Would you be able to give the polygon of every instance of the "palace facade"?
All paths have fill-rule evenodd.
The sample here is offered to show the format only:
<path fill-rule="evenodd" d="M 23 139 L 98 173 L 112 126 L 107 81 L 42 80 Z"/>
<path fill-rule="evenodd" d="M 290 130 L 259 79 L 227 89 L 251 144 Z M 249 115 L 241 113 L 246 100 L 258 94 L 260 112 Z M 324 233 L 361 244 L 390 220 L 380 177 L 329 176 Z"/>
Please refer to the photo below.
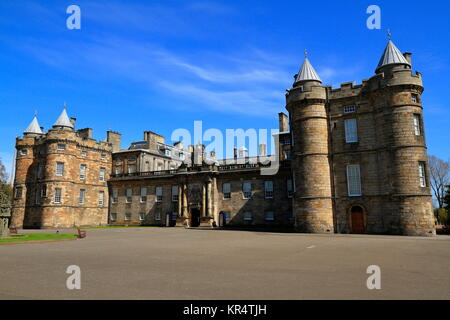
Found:
<path fill-rule="evenodd" d="M 216 160 L 214 153 L 207 155 L 202 145 L 184 147 L 182 142 L 166 145 L 163 137 L 151 131 L 145 131 L 143 140 L 132 143 L 128 149 L 121 149 L 121 134 L 109 130 L 106 141 L 94 141 L 91 129 L 75 130 L 75 119 L 69 119 L 65 109 L 51 129 L 44 133 L 35 118 L 16 143 L 17 152 L 13 212 L 13 224 L 18 227 L 39 228 L 59 228 L 79 226 L 118 225 L 151 225 L 193 227 L 236 227 L 293 228 L 299 232 L 318 233 L 363 233 L 432 236 L 435 230 L 428 169 L 427 152 L 422 113 L 422 74 L 412 72 L 411 53 L 403 53 L 389 40 L 373 76 L 357 85 L 352 82 L 344 83 L 338 88 L 322 85 L 322 81 L 307 57 L 286 96 L 286 108 L 289 114 L 279 113 L 279 146 L 277 154 L 279 169 L 275 175 L 264 175 L 261 170 L 270 165 L 261 160 L 266 156 L 265 146 L 260 146 L 258 156 L 249 157 L 245 149 L 235 149 L 234 159 Z"/>

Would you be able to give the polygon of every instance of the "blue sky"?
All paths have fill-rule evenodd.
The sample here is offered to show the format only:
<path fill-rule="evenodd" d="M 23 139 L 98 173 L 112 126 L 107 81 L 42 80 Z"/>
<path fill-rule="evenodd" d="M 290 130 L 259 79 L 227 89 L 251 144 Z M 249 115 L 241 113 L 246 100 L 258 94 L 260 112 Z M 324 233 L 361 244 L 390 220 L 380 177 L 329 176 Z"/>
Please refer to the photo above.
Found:
<path fill-rule="evenodd" d="M 37 110 L 40 124 L 47 129 L 54 123 L 66 101 L 69 115 L 77 118 L 77 128 L 93 127 L 95 139 L 104 139 L 106 130 L 111 129 L 123 133 L 123 147 L 142 138 L 143 130 L 153 130 L 169 138 L 173 130 L 179 128 L 191 129 L 195 120 L 203 120 L 203 128 L 244 128 L 278 128 L 277 112 L 284 111 L 284 92 L 289 87 L 303 60 L 303 51 L 307 47 L 310 59 L 325 84 L 336 86 L 343 82 L 356 81 L 371 77 L 386 44 L 386 29 L 392 29 L 392 39 L 400 50 L 412 52 L 413 69 L 423 73 L 425 91 L 423 97 L 425 123 L 429 153 L 445 159 L 450 158 L 450 110 L 448 104 L 450 6 L 448 1 L 253 1 L 96 1 L 92 0 L 56 1 L 0 0 L 0 156 L 10 171 L 13 156 L 15 137 L 20 136 Z M 66 9 L 71 3 L 81 7 L 81 30 L 66 29 Z M 371 3 L 381 7 L 381 30 L 368 30 L 366 9 Z"/>

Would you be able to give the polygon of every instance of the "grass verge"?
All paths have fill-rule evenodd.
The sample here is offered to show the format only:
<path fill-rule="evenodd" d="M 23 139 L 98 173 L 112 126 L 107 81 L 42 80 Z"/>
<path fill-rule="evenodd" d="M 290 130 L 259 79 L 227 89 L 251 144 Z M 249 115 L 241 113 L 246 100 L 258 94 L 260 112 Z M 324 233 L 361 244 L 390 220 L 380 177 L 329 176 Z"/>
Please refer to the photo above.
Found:
<path fill-rule="evenodd" d="M 68 239 L 72 239 L 76 238 L 76 234 L 55 234 L 39 233 L 35 234 L 32 233 L 28 234 L 19 234 L 25 236 L 21 237 L 14 237 L 10 238 L 0 239 L 0 243 L 11 242 L 17 242 L 36 241 L 57 240 Z"/>

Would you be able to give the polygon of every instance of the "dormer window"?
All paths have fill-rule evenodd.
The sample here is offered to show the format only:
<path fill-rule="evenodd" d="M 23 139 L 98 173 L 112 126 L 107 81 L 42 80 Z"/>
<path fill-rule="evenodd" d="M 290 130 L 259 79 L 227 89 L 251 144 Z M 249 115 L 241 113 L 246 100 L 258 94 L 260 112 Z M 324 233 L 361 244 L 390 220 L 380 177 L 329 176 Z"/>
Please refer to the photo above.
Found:
<path fill-rule="evenodd" d="M 169 149 L 165 149 L 165 155 L 170 157 L 171 155 L 171 150 Z"/>
<path fill-rule="evenodd" d="M 344 106 L 344 112 L 345 114 L 352 113 L 356 112 L 356 107 L 354 106 Z"/>

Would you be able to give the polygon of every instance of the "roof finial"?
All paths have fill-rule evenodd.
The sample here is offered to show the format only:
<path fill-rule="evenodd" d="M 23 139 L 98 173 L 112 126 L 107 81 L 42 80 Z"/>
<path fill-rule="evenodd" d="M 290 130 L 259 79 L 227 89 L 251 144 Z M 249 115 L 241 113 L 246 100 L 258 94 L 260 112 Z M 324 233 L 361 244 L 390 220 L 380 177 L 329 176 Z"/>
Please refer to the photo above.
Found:
<path fill-rule="evenodd" d="M 64 102 L 64 109 L 66 109 L 66 102 Z"/>
<path fill-rule="evenodd" d="M 388 40 L 391 40 L 391 31 L 392 30 L 388 29 L 388 34 L 387 32 Z"/>
<path fill-rule="evenodd" d="M 37 110 L 35 110 L 34 113 L 34 117 L 37 117 Z"/>
<path fill-rule="evenodd" d="M 305 49 L 304 52 L 305 58 L 306 58 L 308 54 L 307 49 Z"/>

